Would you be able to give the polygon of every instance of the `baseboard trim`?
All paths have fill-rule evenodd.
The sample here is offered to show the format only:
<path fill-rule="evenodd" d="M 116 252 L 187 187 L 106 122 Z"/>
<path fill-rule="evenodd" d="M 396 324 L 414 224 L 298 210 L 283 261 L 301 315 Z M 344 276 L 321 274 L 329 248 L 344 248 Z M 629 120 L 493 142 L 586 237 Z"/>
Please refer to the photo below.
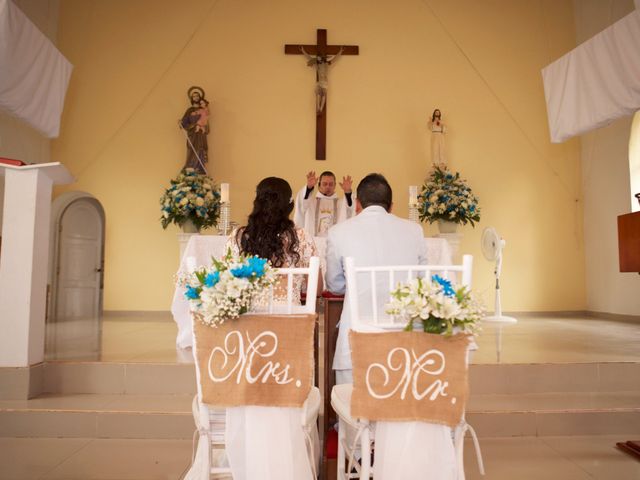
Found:
<path fill-rule="evenodd" d="M 631 315 L 617 314 L 605 312 L 600 312 L 584 310 L 580 310 L 578 311 L 537 311 L 507 312 L 503 313 L 507 316 L 511 316 L 517 318 L 521 317 L 525 318 L 538 317 L 554 317 L 565 318 L 582 317 L 594 319 L 602 319 L 633 323 L 640 323 L 640 315 Z"/>
<path fill-rule="evenodd" d="M 578 310 L 576 311 L 518 311 L 504 312 L 504 315 L 511 316 L 516 318 L 521 317 L 560 317 L 564 318 L 584 316 L 589 316 L 587 311 L 583 310 Z"/>
<path fill-rule="evenodd" d="M 105 310 L 103 313 L 103 318 L 107 318 L 110 320 L 124 319 L 126 317 L 135 317 L 138 319 L 143 321 L 148 320 L 156 321 L 161 320 L 174 321 L 170 311 L 137 311 L 115 310 Z"/>
<path fill-rule="evenodd" d="M 587 316 L 591 317 L 595 317 L 604 319 L 613 320 L 624 322 L 635 323 L 640 323 L 640 315 L 635 315 L 617 314 L 605 312 L 588 311 Z"/>
<path fill-rule="evenodd" d="M 0 400 L 22 400 L 36 397 L 43 392 L 44 376 L 44 363 L 40 363 L 27 367 L 0 367 Z"/>

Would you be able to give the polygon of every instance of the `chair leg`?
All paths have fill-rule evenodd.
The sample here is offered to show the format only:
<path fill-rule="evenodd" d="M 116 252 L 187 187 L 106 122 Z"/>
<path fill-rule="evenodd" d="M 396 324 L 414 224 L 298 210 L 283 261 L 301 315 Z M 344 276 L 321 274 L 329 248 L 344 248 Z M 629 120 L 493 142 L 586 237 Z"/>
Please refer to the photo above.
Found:
<path fill-rule="evenodd" d="M 361 471 L 360 480 L 368 480 L 371 476 L 371 446 L 370 431 L 368 426 L 363 429 L 360 440 L 361 444 Z"/>
<path fill-rule="evenodd" d="M 465 480 L 464 463 L 464 445 L 465 429 L 461 424 L 456 427 L 455 439 L 454 443 L 456 459 L 457 467 L 457 480 Z"/>
<path fill-rule="evenodd" d="M 345 480 L 346 458 L 346 453 L 344 447 L 346 440 L 346 425 L 340 418 L 339 422 L 338 435 L 337 466 L 337 480 Z"/>

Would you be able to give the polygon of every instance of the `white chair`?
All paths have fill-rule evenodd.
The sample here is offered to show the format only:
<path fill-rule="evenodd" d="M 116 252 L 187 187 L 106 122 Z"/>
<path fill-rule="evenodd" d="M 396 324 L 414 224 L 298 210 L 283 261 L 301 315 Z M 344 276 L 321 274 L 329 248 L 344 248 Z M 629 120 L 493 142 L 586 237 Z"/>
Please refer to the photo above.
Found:
<path fill-rule="evenodd" d="M 199 435 L 199 443 L 192 467 L 184 478 L 186 480 L 208 480 L 212 478 L 234 478 L 228 460 L 225 449 L 226 409 L 202 403 L 201 374 L 196 358 L 197 395 L 194 400 L 193 408 L 194 418 Z M 272 288 L 268 302 L 249 313 L 254 314 L 314 314 L 316 310 L 316 298 L 320 261 L 318 257 L 311 257 L 309 268 L 277 268 L 277 274 L 286 278 L 286 303 L 280 303 L 274 300 L 274 289 Z M 300 411 L 300 422 L 307 442 L 306 449 L 313 477 L 316 478 L 317 464 L 319 457 L 319 449 L 317 429 L 317 418 L 321 403 L 319 388 L 313 386 Z M 294 280 L 295 275 L 305 275 L 307 287 L 306 304 L 299 305 L 293 303 L 293 292 Z M 194 357 L 197 350 L 197 343 L 194 334 Z M 194 261 L 188 261 L 191 270 L 195 269 Z M 273 445 L 264 445 L 264 452 L 268 451 Z"/>
<path fill-rule="evenodd" d="M 471 255 L 464 255 L 462 265 L 428 265 L 356 267 L 354 257 L 347 257 L 344 262 L 351 326 L 353 330 L 366 332 L 401 331 L 407 323 L 399 319 L 395 319 L 384 312 L 384 304 L 389 302 L 391 292 L 397 288 L 397 284 L 419 276 L 427 277 L 436 274 L 470 288 L 473 259 Z M 331 394 L 331 403 L 339 418 L 337 472 L 337 479 L 342 480 L 357 478 L 368 479 L 372 476 L 371 454 L 374 430 L 367 420 L 352 418 L 350 411 L 350 404 L 353 384 L 335 385 Z M 470 428 L 464 419 L 455 430 L 453 439 L 460 480 L 464 479 L 464 472 L 462 464 L 464 435 Z M 357 433 L 354 439 L 348 438 L 347 431 L 356 429 Z M 358 450 L 361 455 L 360 463 L 352 461 Z M 484 474 L 481 457 L 479 456 L 480 471 Z M 471 428 L 477 450 L 479 450 L 475 434 Z"/>

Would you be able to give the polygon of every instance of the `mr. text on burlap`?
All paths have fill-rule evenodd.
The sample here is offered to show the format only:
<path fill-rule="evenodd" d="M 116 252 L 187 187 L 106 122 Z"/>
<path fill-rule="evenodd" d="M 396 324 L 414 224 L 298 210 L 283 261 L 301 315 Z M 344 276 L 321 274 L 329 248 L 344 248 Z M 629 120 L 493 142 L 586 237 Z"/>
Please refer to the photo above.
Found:
<path fill-rule="evenodd" d="M 468 382 L 466 360 L 469 336 L 460 334 L 449 337 L 418 332 L 362 333 L 351 331 L 350 338 L 353 366 L 354 387 L 351 402 L 352 417 L 389 421 L 422 421 L 456 426 L 461 419 L 468 395 Z"/>

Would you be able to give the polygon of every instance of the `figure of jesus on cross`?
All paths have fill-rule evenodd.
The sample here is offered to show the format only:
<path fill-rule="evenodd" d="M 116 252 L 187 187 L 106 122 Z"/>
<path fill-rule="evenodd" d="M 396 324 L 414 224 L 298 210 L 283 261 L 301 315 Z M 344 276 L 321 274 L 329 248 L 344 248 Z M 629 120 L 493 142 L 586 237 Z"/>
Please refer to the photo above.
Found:
<path fill-rule="evenodd" d="M 310 55 L 305 51 L 304 46 L 300 45 L 300 50 L 307 60 L 307 65 L 317 68 L 316 97 L 316 112 L 318 113 L 322 112 L 326 103 L 326 99 L 328 84 L 328 68 L 342 53 L 344 47 L 341 47 L 337 54 L 325 56 L 321 55 Z"/>
<path fill-rule="evenodd" d="M 359 55 L 359 47 L 354 45 L 344 45 L 340 46 L 327 44 L 327 33 L 325 29 L 317 29 L 317 45 L 311 45 L 289 44 L 285 45 L 285 54 L 300 55 L 304 55 L 307 61 L 307 65 L 315 68 L 316 72 L 315 104 L 316 110 L 316 160 L 326 160 L 326 121 L 328 76 L 329 66 L 342 55 Z"/>

